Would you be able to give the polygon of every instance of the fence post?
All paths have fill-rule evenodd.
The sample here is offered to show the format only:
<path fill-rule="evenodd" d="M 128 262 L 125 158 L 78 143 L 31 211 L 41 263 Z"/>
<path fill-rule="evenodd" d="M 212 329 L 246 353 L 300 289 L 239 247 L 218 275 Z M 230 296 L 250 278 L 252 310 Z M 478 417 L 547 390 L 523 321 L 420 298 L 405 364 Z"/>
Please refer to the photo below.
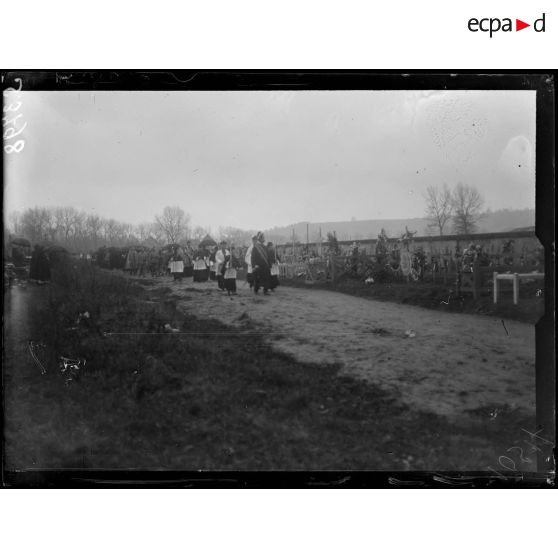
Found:
<path fill-rule="evenodd" d="M 333 254 L 330 258 L 330 271 L 332 284 L 335 288 L 336 281 L 335 262 L 335 257 Z"/>
<path fill-rule="evenodd" d="M 518 273 L 514 273 L 513 282 L 513 301 L 514 305 L 518 305 L 519 293 L 519 282 Z"/>
<path fill-rule="evenodd" d="M 494 272 L 493 275 L 493 300 L 494 304 L 497 304 L 498 298 L 498 272 Z"/>
<path fill-rule="evenodd" d="M 480 274 L 478 262 L 474 262 L 473 267 L 473 299 L 476 300 L 478 299 L 479 293 Z"/>

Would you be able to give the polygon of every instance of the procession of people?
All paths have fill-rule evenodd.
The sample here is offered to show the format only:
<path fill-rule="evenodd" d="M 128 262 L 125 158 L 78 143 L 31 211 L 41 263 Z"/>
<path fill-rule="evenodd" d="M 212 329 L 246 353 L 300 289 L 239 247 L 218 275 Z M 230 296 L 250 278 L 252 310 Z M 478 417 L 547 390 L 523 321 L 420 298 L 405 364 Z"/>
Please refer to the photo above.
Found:
<path fill-rule="evenodd" d="M 263 232 L 258 232 L 252 239 L 251 245 L 246 248 L 238 248 L 223 239 L 218 245 L 208 236 L 194 248 L 190 240 L 184 245 L 172 244 L 160 249 L 135 246 L 118 252 L 118 262 L 109 259 L 109 253 L 102 250 L 98 251 L 97 263 L 103 267 L 121 269 L 129 275 L 142 276 L 149 274 L 153 277 L 170 276 L 174 282 L 181 282 L 186 278 L 191 278 L 194 283 L 215 282 L 218 289 L 230 296 L 236 296 L 239 273 L 243 268 L 246 278 L 244 284 L 256 295 L 262 292 L 267 296 L 279 286 L 279 258 L 272 242 L 266 242 Z"/>

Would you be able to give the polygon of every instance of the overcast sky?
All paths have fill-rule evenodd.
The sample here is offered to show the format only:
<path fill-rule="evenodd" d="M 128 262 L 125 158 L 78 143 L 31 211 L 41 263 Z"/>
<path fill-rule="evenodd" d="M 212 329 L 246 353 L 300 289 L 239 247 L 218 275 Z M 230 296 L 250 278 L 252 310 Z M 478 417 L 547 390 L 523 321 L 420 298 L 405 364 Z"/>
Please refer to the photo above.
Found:
<path fill-rule="evenodd" d="M 336 221 L 358 219 L 423 217 L 424 208 L 423 194 L 427 186 L 463 182 L 477 187 L 491 209 L 535 207 L 535 92 L 523 91 L 421 91 L 311 91 L 292 92 L 22 92 L 19 125 L 27 121 L 22 152 L 5 156 L 5 210 L 10 211 L 36 206 L 71 205 L 85 211 L 135 224 L 149 221 L 167 205 L 178 205 L 191 215 L 193 225 L 210 226 L 215 232 L 220 225 L 259 230 L 302 221 Z"/>

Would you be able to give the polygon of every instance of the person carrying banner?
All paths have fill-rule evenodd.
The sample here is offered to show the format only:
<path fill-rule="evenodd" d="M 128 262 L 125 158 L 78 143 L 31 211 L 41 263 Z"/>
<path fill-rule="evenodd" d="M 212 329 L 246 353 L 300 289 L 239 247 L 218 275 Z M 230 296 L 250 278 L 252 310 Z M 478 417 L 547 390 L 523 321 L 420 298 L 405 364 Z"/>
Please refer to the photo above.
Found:
<path fill-rule="evenodd" d="M 238 261 L 234 255 L 234 251 L 232 247 L 231 248 L 230 253 L 227 249 L 228 254 L 225 256 L 224 269 L 223 280 L 224 288 L 229 296 L 236 295 L 236 284 Z"/>
<path fill-rule="evenodd" d="M 208 281 L 209 277 L 209 273 L 208 264 L 209 253 L 207 249 L 203 248 L 198 248 L 194 255 L 193 280 L 195 282 L 204 282 Z"/>
<path fill-rule="evenodd" d="M 170 270 L 174 281 L 181 281 L 183 276 L 184 266 L 183 258 L 184 258 L 183 252 L 180 246 L 176 245 L 173 250 L 173 254 L 170 266 Z"/>
<path fill-rule="evenodd" d="M 230 253 L 226 246 L 227 242 L 223 240 L 220 244 L 220 249 L 215 253 L 216 275 L 219 289 L 225 291 L 224 277 L 226 256 L 230 257 Z"/>

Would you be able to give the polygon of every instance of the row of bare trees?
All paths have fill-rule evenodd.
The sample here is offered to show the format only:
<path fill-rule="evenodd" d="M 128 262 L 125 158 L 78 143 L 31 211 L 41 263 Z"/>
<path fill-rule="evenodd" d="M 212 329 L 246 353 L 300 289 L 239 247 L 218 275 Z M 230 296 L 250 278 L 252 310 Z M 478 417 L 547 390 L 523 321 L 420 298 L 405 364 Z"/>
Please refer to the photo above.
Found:
<path fill-rule="evenodd" d="M 48 241 L 59 244 L 74 252 L 95 250 L 101 246 L 122 246 L 137 243 L 159 245 L 174 243 L 183 243 L 187 240 L 200 241 L 210 230 L 198 226 L 193 229 L 190 225 L 190 216 L 177 206 L 168 206 L 150 222 L 133 225 L 112 219 L 105 219 L 95 214 L 83 212 L 71 207 L 40 207 L 30 208 L 21 213 L 15 212 L 9 216 L 9 231 L 17 236 L 22 236 L 33 243 Z M 445 183 L 442 187 L 431 186 L 427 189 L 425 198 L 427 206 L 426 213 L 430 228 L 434 229 L 441 235 L 451 227 L 451 232 L 458 234 L 469 234 L 477 231 L 477 223 L 482 217 L 483 200 L 476 188 L 459 183 L 451 191 Z M 255 231 L 247 231 L 231 227 L 220 227 L 218 239 L 224 239 L 237 246 L 246 246 L 250 244 L 251 238 Z"/>
<path fill-rule="evenodd" d="M 437 231 L 441 237 L 451 226 L 451 231 L 455 234 L 472 234 L 478 230 L 478 222 L 482 219 L 484 200 L 476 188 L 459 182 L 452 190 L 445 183 L 442 187 L 432 186 L 428 187 L 425 194 L 426 208 L 426 216 L 429 228 Z"/>
<path fill-rule="evenodd" d="M 61 245 L 74 252 L 85 252 L 95 250 L 101 246 L 121 246 L 148 242 L 154 245 L 163 245 L 168 243 L 183 242 L 187 239 L 200 240 L 210 231 L 202 227 L 189 228 L 190 218 L 180 207 L 165 207 L 161 214 L 156 216 L 154 221 L 133 225 L 112 219 L 106 219 L 92 213 L 83 212 L 71 207 L 34 207 L 21 212 L 13 212 L 8 219 L 8 232 L 25 238 L 33 244 L 46 241 Z"/>

